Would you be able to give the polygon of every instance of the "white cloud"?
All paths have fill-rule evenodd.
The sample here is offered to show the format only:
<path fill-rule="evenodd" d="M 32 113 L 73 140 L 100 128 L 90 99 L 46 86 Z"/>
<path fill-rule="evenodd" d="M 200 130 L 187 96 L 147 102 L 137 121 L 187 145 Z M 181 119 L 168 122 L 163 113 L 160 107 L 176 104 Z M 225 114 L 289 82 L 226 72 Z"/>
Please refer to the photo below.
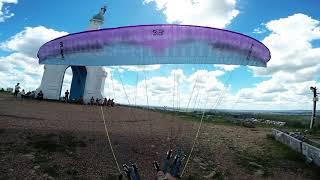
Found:
<path fill-rule="evenodd" d="M 5 4 L 16 4 L 19 2 L 16 0 L 0 0 L 0 22 L 4 22 L 5 20 L 14 16 L 14 13 L 11 13 L 8 8 L 9 7 L 4 7 Z"/>
<path fill-rule="evenodd" d="M 210 26 L 214 27 L 223 28 L 229 24 L 230 24 L 233 19 L 239 14 L 239 10 L 236 9 L 236 5 L 237 1 L 235 0 L 143 0 L 144 4 L 148 4 L 152 2 L 156 3 L 157 10 L 162 11 L 166 17 L 168 23 L 177 23 L 195 25 Z"/>
<path fill-rule="evenodd" d="M 262 41 L 270 49 L 272 58 L 268 64 L 268 69 L 260 68 L 254 68 L 254 73 L 257 75 L 266 75 L 270 76 L 276 73 L 282 72 L 293 73 L 294 78 L 306 77 L 300 81 L 306 80 L 310 80 L 310 73 L 314 75 L 319 70 L 319 66 L 320 48 L 312 47 L 312 40 L 320 40 L 320 21 L 303 14 L 294 14 L 294 15 L 276 20 L 271 21 L 266 24 L 266 28 L 272 32 Z"/>
<path fill-rule="evenodd" d="M 20 82 L 22 87 L 28 90 L 35 90 L 40 84 L 41 79 L 43 72 L 43 66 L 38 64 L 38 60 L 36 56 L 38 50 L 42 44 L 46 42 L 62 35 L 67 34 L 64 32 L 60 32 L 41 26 L 36 27 L 27 27 L 22 31 L 13 36 L 8 40 L 4 42 L 0 43 L 0 49 L 8 51 L 12 54 L 0 57 L 0 87 L 6 88 L 14 86 L 16 82 Z"/>
<path fill-rule="evenodd" d="M 219 70 L 217 71 L 199 70 L 188 76 L 184 72 L 182 69 L 173 69 L 168 75 L 156 76 L 146 79 L 140 78 L 138 83 L 134 85 L 122 84 L 121 81 L 117 81 L 121 75 L 120 72 L 112 71 L 113 80 L 110 76 L 106 79 L 105 96 L 113 98 L 114 94 L 117 102 L 128 104 L 128 98 L 129 98 L 130 104 L 140 104 L 147 105 L 147 98 L 148 96 L 149 105 L 156 106 L 167 106 L 182 107 L 186 107 L 190 98 L 191 98 L 191 102 L 189 108 L 193 107 L 196 104 L 203 108 L 205 103 L 203 102 L 208 98 L 209 106 L 216 101 L 219 94 L 223 89 L 228 89 L 216 78 L 225 73 Z M 123 85 L 128 97 L 124 93 Z M 193 87 L 195 89 L 192 95 L 191 94 Z M 198 98 L 195 97 L 198 93 Z"/>
<path fill-rule="evenodd" d="M 303 14 L 294 14 L 294 15 L 276 20 L 272 20 L 264 25 L 271 33 L 264 38 L 263 43 L 270 49 L 272 58 L 268 64 L 268 68 L 250 68 L 253 69 L 254 76 L 258 76 L 270 77 L 270 79 L 260 82 L 253 88 L 249 88 L 240 90 L 237 95 L 242 99 L 246 99 L 248 102 L 242 102 L 244 107 L 248 108 L 251 107 L 255 109 L 311 109 L 312 98 L 309 88 L 310 86 L 319 85 L 316 81 L 320 72 L 320 65 L 319 61 L 320 57 L 320 47 L 312 47 L 312 41 L 320 39 L 320 21 Z M 244 105 L 249 103 L 250 101 L 250 105 Z"/>
<path fill-rule="evenodd" d="M 0 44 L 0 48 L 4 50 L 11 51 L 19 52 L 31 57 L 36 57 L 39 47 L 49 40 L 68 34 L 65 32 L 61 32 L 50 29 L 43 26 L 39 26 L 37 27 L 27 27 L 22 31 L 13 36 L 8 40 L 7 41 Z"/>
<path fill-rule="evenodd" d="M 13 53 L 9 55 L 4 57 L 0 57 L 0 66 L 5 68 L 0 68 L 0 72 L 1 72 L 0 76 L 1 82 L 0 87 L 2 88 L 13 87 L 16 82 L 20 82 L 21 83 L 23 88 L 27 88 L 28 90 L 35 89 L 35 87 L 39 86 L 41 77 L 43 72 L 43 66 L 38 65 L 37 60 L 36 58 L 30 57 L 20 53 Z"/>
<path fill-rule="evenodd" d="M 268 110 L 299 109 L 311 109 L 312 105 L 312 97 L 309 88 L 310 86 L 319 85 L 316 81 L 308 81 L 299 83 L 281 84 L 276 85 L 277 79 L 275 78 L 261 83 L 255 88 L 245 88 L 240 90 L 236 95 L 239 99 L 237 105 L 239 109 L 261 109 Z M 268 87 L 269 84 L 273 87 Z"/>
<path fill-rule="evenodd" d="M 266 32 L 266 30 L 262 28 L 255 28 L 253 31 L 254 34 L 262 34 Z"/>

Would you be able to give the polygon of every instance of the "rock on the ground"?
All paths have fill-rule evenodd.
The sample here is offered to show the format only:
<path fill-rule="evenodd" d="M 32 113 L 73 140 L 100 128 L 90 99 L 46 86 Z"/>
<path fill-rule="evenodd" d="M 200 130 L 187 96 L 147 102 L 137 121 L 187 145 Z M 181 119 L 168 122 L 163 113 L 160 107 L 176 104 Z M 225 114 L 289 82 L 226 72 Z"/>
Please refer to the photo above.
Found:
<path fill-rule="evenodd" d="M 249 165 L 256 168 L 263 169 L 263 166 L 255 162 L 249 162 Z"/>
<path fill-rule="evenodd" d="M 205 167 L 209 166 L 205 163 L 201 163 L 200 161 L 199 165 Z"/>
<path fill-rule="evenodd" d="M 306 157 L 306 162 L 307 164 L 311 164 L 313 161 L 313 159 L 309 157 Z"/>
<path fill-rule="evenodd" d="M 203 176 L 203 178 L 207 179 L 211 179 L 217 174 L 215 173 L 217 172 L 213 171 L 211 173 L 205 176 Z"/>
<path fill-rule="evenodd" d="M 200 166 L 200 169 L 204 170 L 208 169 L 206 167 L 202 166 Z"/>
<path fill-rule="evenodd" d="M 26 154 L 22 155 L 22 157 L 26 158 L 30 160 L 32 160 L 36 157 L 32 154 Z"/>
<path fill-rule="evenodd" d="M 199 164 L 201 169 L 204 170 L 206 170 L 208 165 L 205 163 L 200 162 Z"/>
<path fill-rule="evenodd" d="M 202 160 L 201 158 L 196 157 L 192 160 L 196 163 L 200 163 Z"/>
<path fill-rule="evenodd" d="M 69 150 L 66 150 L 66 153 L 71 156 L 72 154 L 73 156 L 73 152 Z"/>
<path fill-rule="evenodd" d="M 258 170 L 253 174 L 256 176 L 263 176 L 264 175 L 264 171 L 260 169 Z"/>

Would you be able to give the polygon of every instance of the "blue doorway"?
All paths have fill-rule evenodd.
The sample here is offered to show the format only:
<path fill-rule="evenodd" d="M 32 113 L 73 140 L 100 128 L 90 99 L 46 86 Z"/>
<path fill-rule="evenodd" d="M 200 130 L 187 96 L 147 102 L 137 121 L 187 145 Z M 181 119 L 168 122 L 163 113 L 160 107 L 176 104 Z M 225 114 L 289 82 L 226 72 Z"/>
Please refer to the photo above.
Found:
<path fill-rule="evenodd" d="M 72 79 L 70 93 L 69 99 L 72 101 L 78 101 L 81 97 L 83 98 L 86 81 L 87 74 L 87 70 L 86 70 L 85 66 L 71 66 L 73 76 Z"/>

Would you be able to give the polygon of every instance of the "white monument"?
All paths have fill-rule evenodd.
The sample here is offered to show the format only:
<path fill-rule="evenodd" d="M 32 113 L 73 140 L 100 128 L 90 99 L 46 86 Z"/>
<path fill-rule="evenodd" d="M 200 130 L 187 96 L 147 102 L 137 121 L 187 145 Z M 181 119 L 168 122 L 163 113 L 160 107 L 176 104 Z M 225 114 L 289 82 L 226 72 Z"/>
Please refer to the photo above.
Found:
<path fill-rule="evenodd" d="M 72 82 L 70 90 L 70 100 L 75 101 L 80 100 L 78 99 L 83 98 L 84 102 L 89 102 L 92 97 L 102 99 L 103 97 L 102 95 L 103 93 L 105 81 L 107 74 L 103 67 L 99 66 L 83 66 L 61 65 L 44 65 L 44 73 L 42 79 L 41 84 L 37 91 L 38 92 L 42 90 L 45 99 L 58 100 L 60 99 L 61 91 L 65 72 L 68 67 L 71 67 L 73 74 Z M 88 30 L 95 30 L 99 29 L 104 22 L 104 15 L 106 11 L 106 7 L 102 7 L 99 13 L 90 20 L 90 24 Z"/>

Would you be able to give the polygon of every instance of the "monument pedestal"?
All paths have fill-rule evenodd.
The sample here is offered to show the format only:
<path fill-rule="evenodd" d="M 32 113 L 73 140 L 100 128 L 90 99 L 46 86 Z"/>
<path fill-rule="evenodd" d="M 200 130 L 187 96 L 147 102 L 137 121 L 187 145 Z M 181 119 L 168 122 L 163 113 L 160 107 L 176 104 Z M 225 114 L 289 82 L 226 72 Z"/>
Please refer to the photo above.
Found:
<path fill-rule="evenodd" d="M 70 100 L 74 100 L 77 101 L 82 96 L 85 103 L 90 102 L 91 97 L 101 99 L 103 98 L 103 95 L 105 80 L 107 76 L 107 73 L 103 67 L 97 66 L 71 66 L 73 72 L 73 76 L 72 81 L 70 93 Z M 60 98 L 63 81 L 66 69 L 70 66 L 64 65 L 44 65 L 44 72 L 41 84 L 37 90 L 37 94 L 41 89 L 44 95 L 44 99 L 59 100 Z M 84 84 L 84 90 L 82 89 Z M 78 71 L 81 70 L 81 72 Z"/>
<path fill-rule="evenodd" d="M 103 98 L 103 94 L 105 82 L 106 76 L 107 78 L 107 73 L 104 69 L 103 67 L 97 66 L 86 66 L 87 72 L 87 76 L 84 94 L 83 99 L 84 97 L 84 102 L 90 102 L 91 97 L 101 99 Z"/>
<path fill-rule="evenodd" d="M 68 67 L 67 65 L 44 65 L 44 71 L 40 87 L 36 90 L 36 93 L 38 93 L 41 89 L 44 95 L 44 99 L 59 100 L 62 86 L 63 81 L 65 72 Z"/>

